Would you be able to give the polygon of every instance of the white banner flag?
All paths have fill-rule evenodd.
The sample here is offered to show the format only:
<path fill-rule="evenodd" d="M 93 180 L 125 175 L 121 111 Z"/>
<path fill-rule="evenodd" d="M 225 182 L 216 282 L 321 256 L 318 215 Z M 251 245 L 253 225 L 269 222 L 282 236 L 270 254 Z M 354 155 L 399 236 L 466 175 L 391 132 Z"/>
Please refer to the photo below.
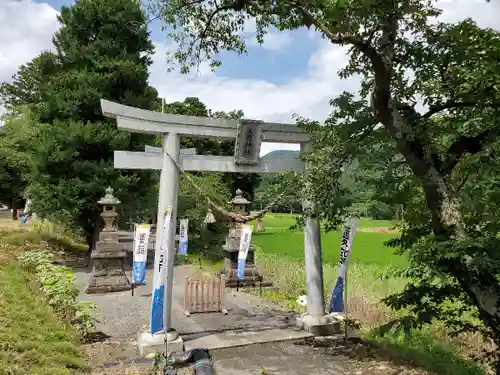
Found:
<path fill-rule="evenodd" d="M 178 254 L 181 255 L 186 256 L 187 254 L 188 242 L 188 228 L 189 220 L 187 219 L 180 219 L 179 234 L 179 243 Z"/>
<path fill-rule="evenodd" d="M 354 238 L 360 219 L 357 217 L 353 217 L 344 223 L 342 231 L 341 244 L 338 278 L 335 287 L 333 288 L 330 301 L 329 312 L 344 312 L 344 287 L 347 271 L 347 264 L 352 252 L 352 245 Z"/>
<path fill-rule="evenodd" d="M 148 244 L 150 232 L 150 225 L 146 224 L 136 224 L 135 227 L 133 245 L 133 283 L 137 285 L 140 284 L 144 284 L 146 280 L 146 266 L 147 260 Z"/>
<path fill-rule="evenodd" d="M 246 264 L 247 255 L 250 247 L 252 232 L 252 226 L 246 225 L 241 228 L 241 234 L 239 251 L 238 256 L 237 272 L 237 276 L 238 280 L 244 280 L 244 272 Z"/>
<path fill-rule="evenodd" d="M 160 249 L 154 249 L 159 253 L 155 255 L 155 259 L 159 259 L 158 263 L 155 267 L 153 274 L 153 292 L 151 316 L 151 334 L 162 331 L 164 328 L 163 314 L 164 298 L 166 275 L 166 260 L 168 248 L 168 233 L 170 229 L 172 217 L 172 207 L 168 207 L 165 213 L 163 230 L 161 234 L 161 244 Z"/>

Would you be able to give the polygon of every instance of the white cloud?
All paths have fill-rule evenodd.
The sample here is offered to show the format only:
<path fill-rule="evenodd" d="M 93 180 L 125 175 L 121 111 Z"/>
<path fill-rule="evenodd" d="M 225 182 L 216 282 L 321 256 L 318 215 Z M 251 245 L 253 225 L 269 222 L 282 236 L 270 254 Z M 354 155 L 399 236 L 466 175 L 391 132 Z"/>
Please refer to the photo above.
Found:
<path fill-rule="evenodd" d="M 328 102 L 331 97 L 342 91 L 355 89 L 358 83 L 356 79 L 342 81 L 337 78 L 336 73 L 347 61 L 346 49 L 335 46 L 319 39 L 319 35 L 311 33 L 312 37 L 309 42 L 317 44 L 317 50 L 310 58 L 307 73 L 282 84 L 275 84 L 263 79 L 246 79 L 222 77 L 209 71 L 206 65 L 201 65 L 199 74 L 183 76 L 175 73 L 167 73 L 165 54 L 168 48 L 162 44 L 158 44 L 151 72 L 150 81 L 167 100 L 182 100 L 187 96 L 197 96 L 213 110 L 225 110 L 242 109 L 247 117 L 261 119 L 268 121 L 292 121 L 292 114 L 297 113 L 303 116 L 319 120 L 326 118 L 330 109 Z M 50 48 L 52 35 L 57 28 L 56 11 L 47 4 L 38 4 L 28 0 L 21 1 L 3 0 L 0 9 L 0 79 L 5 80 L 15 73 L 19 65 L 28 61 L 43 49 Z M 495 15 L 500 12 L 500 5 L 494 1 L 489 4 L 484 0 L 441 0 L 438 5 L 444 8 L 443 20 L 455 21 L 470 17 L 474 18 L 482 26 L 496 27 L 499 23 Z M 282 51 L 293 43 L 293 34 L 286 32 L 279 33 L 274 31 L 267 35 L 263 47 L 273 52 Z M 255 33 L 255 20 L 249 20 L 245 25 L 244 36 L 249 37 Z M 263 149 L 267 151 L 274 146 L 264 145 Z M 287 144 L 280 147 L 291 148 Z"/>
<path fill-rule="evenodd" d="M 0 9 L 0 81 L 9 80 L 16 71 L 18 66 L 27 62 L 37 55 L 40 51 L 52 48 L 52 37 L 54 33 L 58 28 L 57 11 L 46 3 L 39 4 L 26 0 L 21 1 L 3 0 Z"/>
<path fill-rule="evenodd" d="M 264 36 L 263 41 L 262 48 L 270 52 L 275 53 L 283 52 L 284 50 L 292 44 L 293 40 L 292 33 L 289 31 L 280 32 L 278 31 L 272 31 Z M 250 46 L 258 46 L 259 44 L 254 36 L 247 38 Z"/>
<path fill-rule="evenodd" d="M 335 74 L 338 68 L 346 63 L 346 48 L 337 48 L 326 42 L 320 41 L 318 50 L 311 56 L 307 74 L 280 85 L 263 80 L 255 79 L 244 79 L 220 77 L 214 74 L 209 74 L 198 76 L 183 76 L 176 74 L 166 74 L 165 59 L 166 48 L 158 44 L 150 77 L 150 81 L 167 100 L 182 100 L 187 96 L 198 96 L 210 109 L 223 110 L 242 109 L 247 117 L 271 121 L 292 121 L 292 113 L 299 113 L 304 116 L 320 119 L 324 117 L 318 111 L 317 104 L 326 103 L 335 94 L 346 88 L 355 89 L 356 80 L 343 81 L 341 85 L 335 83 Z"/>
<path fill-rule="evenodd" d="M 484 0 L 440 0 L 438 3 L 443 12 L 441 19 L 446 22 L 454 22 L 469 18 L 474 19 L 480 26 L 500 29 L 500 20 L 498 16 L 500 13 L 500 2 L 497 0 L 493 0 L 489 3 Z"/>

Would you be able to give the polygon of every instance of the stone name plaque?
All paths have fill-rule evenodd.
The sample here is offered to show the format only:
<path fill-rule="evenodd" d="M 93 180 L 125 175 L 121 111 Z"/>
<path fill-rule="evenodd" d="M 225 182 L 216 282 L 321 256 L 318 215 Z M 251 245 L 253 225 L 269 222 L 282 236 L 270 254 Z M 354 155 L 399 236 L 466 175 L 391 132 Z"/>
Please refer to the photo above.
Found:
<path fill-rule="evenodd" d="M 262 132 L 262 121 L 254 120 L 241 120 L 238 124 L 236 139 L 234 160 L 235 164 L 246 165 L 250 165 L 259 164 L 259 158 L 261 146 Z"/>

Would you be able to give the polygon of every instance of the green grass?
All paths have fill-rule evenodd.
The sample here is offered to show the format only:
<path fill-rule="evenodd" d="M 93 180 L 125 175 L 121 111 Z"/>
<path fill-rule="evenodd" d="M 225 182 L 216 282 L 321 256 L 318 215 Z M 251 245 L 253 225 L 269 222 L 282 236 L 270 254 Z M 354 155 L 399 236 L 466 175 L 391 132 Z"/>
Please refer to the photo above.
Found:
<path fill-rule="evenodd" d="M 252 243 L 260 247 L 263 252 L 301 262 L 304 260 L 304 247 L 303 234 L 302 230 L 291 231 L 287 228 L 296 223 L 295 219 L 296 215 L 284 214 L 267 214 L 264 219 L 265 232 L 253 234 Z M 389 240 L 395 237 L 398 233 L 389 233 L 367 232 L 361 231 L 371 228 L 391 228 L 396 223 L 392 221 L 367 219 L 363 218 L 358 227 L 362 230 L 357 232 L 353 243 L 352 262 L 373 265 L 403 267 L 407 265 L 407 260 L 403 257 L 396 255 L 394 249 L 383 245 Z M 338 263 L 340 247 L 340 230 L 326 233 L 322 233 L 322 239 L 323 263 L 332 265 Z"/>
<path fill-rule="evenodd" d="M 11 226 L 9 233 L 3 236 L 2 241 L 4 243 L 17 246 L 24 246 L 28 244 L 39 244 L 43 242 L 47 243 L 51 248 L 71 253 L 83 253 L 88 251 L 88 246 L 84 244 L 82 239 L 77 236 L 71 231 L 47 220 L 33 220 L 24 225 Z M 12 222 L 12 219 L 3 219 L 3 221 Z M 0 225 L 7 226 L 4 224 L 12 224 L 10 223 L 0 223 Z"/>
<path fill-rule="evenodd" d="M 366 232 L 358 232 L 355 237 L 353 244 L 352 261 L 367 264 L 375 264 L 383 266 L 391 265 L 394 266 L 404 266 L 408 263 L 405 258 L 394 254 L 394 249 L 384 246 L 385 242 L 395 237 L 395 234 Z M 255 233 L 253 236 L 253 243 L 261 247 L 264 252 L 281 256 L 301 262 L 303 262 L 304 256 L 304 236 L 302 231 L 284 231 L 270 232 L 271 229 L 266 227 L 267 232 L 261 233 Z M 337 231 L 322 234 L 322 242 L 323 260 L 324 264 L 336 264 L 339 258 L 341 233 Z"/>
<path fill-rule="evenodd" d="M 362 325 L 362 337 L 384 351 L 388 351 L 391 358 L 408 362 L 440 375 L 481 375 L 485 373 L 477 364 L 463 358 L 457 350 L 457 341 L 448 337 L 443 327 L 437 324 L 414 333 L 409 342 L 401 337 L 388 337 L 382 338 L 374 336 L 373 329 L 398 316 L 381 303 L 381 299 L 404 288 L 407 280 L 395 278 L 384 279 L 379 276 L 394 267 L 404 267 L 407 263 L 406 258 L 394 254 L 394 249 L 383 246 L 385 242 L 395 237 L 397 233 L 387 233 L 395 223 L 391 221 L 380 221 L 362 218 L 353 245 L 352 256 L 348 271 L 348 309 L 350 316 L 356 318 Z M 291 231 L 287 229 L 295 223 L 295 216 L 284 214 L 267 214 L 264 218 L 265 233 L 254 233 L 252 240 L 256 250 L 256 259 L 259 269 L 267 280 L 273 281 L 274 287 L 264 291 L 264 298 L 300 312 L 305 310 L 296 303 L 297 297 L 305 293 L 304 244 L 302 231 Z M 340 247 L 340 231 L 322 233 L 323 267 L 325 291 L 325 303 L 328 303 L 331 291 L 337 277 L 337 265 Z M 461 343 L 463 351 L 478 352 L 482 344 L 478 336 L 471 335 L 464 338 Z M 220 264 L 203 262 L 208 270 L 218 270 Z"/>
<path fill-rule="evenodd" d="M 285 230 L 296 223 L 296 218 L 298 215 L 285 214 L 281 213 L 269 213 L 265 215 L 264 222 L 266 228 Z M 389 228 L 393 227 L 396 223 L 395 221 L 383 220 L 376 220 L 364 218 L 360 221 L 359 228 Z M 256 222 L 252 222 L 253 225 Z"/>
<path fill-rule="evenodd" d="M 71 327 L 55 317 L 52 311 L 44 302 L 38 294 L 38 290 L 28 274 L 19 266 L 11 264 L 2 264 L 0 270 L 0 374 L 33 375 L 65 375 L 82 373 L 87 367 L 79 348 L 79 342 L 76 334 Z"/>

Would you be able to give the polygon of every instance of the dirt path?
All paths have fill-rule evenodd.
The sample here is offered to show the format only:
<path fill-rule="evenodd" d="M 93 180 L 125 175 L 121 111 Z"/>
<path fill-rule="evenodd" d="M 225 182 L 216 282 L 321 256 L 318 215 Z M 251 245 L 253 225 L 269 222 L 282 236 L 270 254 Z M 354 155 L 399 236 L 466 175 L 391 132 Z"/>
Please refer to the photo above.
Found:
<path fill-rule="evenodd" d="M 288 375 L 397 375 L 431 375 L 425 371 L 386 361 L 380 353 L 365 345 L 357 344 L 345 345 L 340 341 L 324 340 L 303 340 L 299 341 L 261 344 L 215 350 L 211 351 L 212 358 L 217 375 L 255 375 L 260 374 L 275 375 L 279 374 Z M 91 375 L 143 375 L 150 374 L 151 361 L 145 361 L 135 364 L 125 363 L 104 368 L 96 366 Z M 176 369 L 178 375 L 186 375 L 195 373 L 192 365 Z M 97 348 L 89 348 L 90 355 Z"/>

